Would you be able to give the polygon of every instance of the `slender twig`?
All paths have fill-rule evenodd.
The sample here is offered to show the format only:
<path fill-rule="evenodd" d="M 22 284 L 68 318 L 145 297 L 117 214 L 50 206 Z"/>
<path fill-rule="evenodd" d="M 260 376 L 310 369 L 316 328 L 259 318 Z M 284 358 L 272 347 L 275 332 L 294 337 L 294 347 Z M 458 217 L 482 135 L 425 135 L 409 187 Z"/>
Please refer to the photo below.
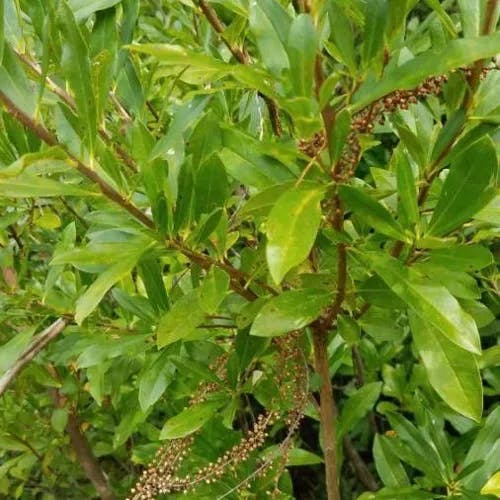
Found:
<path fill-rule="evenodd" d="M 28 347 L 14 363 L 3 375 L 0 379 L 0 398 L 7 388 L 32 359 L 63 331 L 66 325 L 66 320 L 60 318 L 39 334 Z"/>
<path fill-rule="evenodd" d="M 181 242 L 165 241 L 167 247 L 177 250 L 192 262 L 197 264 L 204 269 L 208 269 L 213 266 L 219 267 L 228 273 L 231 279 L 231 286 L 233 290 L 248 300 L 256 299 L 256 294 L 247 288 L 250 278 L 247 274 L 226 263 L 215 260 L 205 254 L 194 251 L 186 247 Z M 101 178 L 98 173 L 87 166 L 78 158 L 66 151 L 69 157 L 75 164 L 77 170 L 85 177 L 97 185 L 105 197 L 118 205 L 149 229 L 154 229 L 154 222 L 127 198 Z M 57 137 L 16 106 L 4 93 L 0 90 L 0 102 L 14 118 L 37 135 L 42 141 L 51 146 L 65 147 L 57 141 Z M 271 293 L 276 294 L 275 290 L 267 284 L 255 281 L 258 286 Z"/>
<path fill-rule="evenodd" d="M 218 34 L 221 35 L 221 39 L 231 53 L 241 64 L 248 65 L 250 62 L 248 55 L 244 50 L 230 43 L 224 35 L 225 28 L 222 22 L 219 18 L 216 12 L 209 4 L 206 0 L 196 0 L 197 5 L 198 5 L 209 23 Z M 278 110 L 276 103 L 269 97 L 259 92 L 259 94 L 264 100 L 268 109 L 270 119 L 274 134 L 278 137 L 282 135 L 282 128 Z"/>
<path fill-rule="evenodd" d="M 123 195 L 116 190 L 99 176 L 97 173 L 68 151 L 66 151 L 69 157 L 74 161 L 76 168 L 80 173 L 99 186 L 100 190 L 105 196 L 119 205 L 130 213 L 144 225 L 151 229 L 154 227 L 153 221 L 141 211 Z M 62 146 L 57 139 L 55 135 L 50 132 L 14 104 L 7 95 L 0 91 L 0 101 L 11 115 L 22 124 L 34 132 L 42 141 L 51 146 Z"/>
<path fill-rule="evenodd" d="M 372 491 L 377 491 L 380 486 L 352 443 L 348 436 L 343 437 L 343 445 L 344 451 L 350 462 L 358 478 L 368 490 Z"/>
<path fill-rule="evenodd" d="M 137 173 L 139 169 L 135 161 L 111 136 L 104 128 L 100 127 L 98 132 L 104 142 L 114 150 L 125 166 Z M 49 77 L 45 77 L 45 82 L 49 89 L 74 111 L 76 110 L 76 104 L 72 96 L 60 87 Z M 27 55 L 17 52 L 19 58 L 37 78 L 44 78 L 42 70 L 37 63 L 31 60 Z M 130 122 L 132 119 L 113 94 L 110 92 L 109 96 L 118 112 L 122 115 L 127 122 Z"/>

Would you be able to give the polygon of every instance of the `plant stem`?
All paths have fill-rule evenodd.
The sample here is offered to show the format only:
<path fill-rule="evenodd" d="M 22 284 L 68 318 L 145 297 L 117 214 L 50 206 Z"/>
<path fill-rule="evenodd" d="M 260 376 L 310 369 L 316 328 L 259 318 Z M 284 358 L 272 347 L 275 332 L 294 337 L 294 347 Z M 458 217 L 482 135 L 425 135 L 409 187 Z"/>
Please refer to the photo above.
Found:
<path fill-rule="evenodd" d="M 219 18 L 216 12 L 209 4 L 206 0 L 197 0 L 196 2 L 202 11 L 205 17 L 214 30 L 220 35 L 223 42 L 235 58 L 243 65 L 248 65 L 250 61 L 246 52 L 240 48 L 230 43 L 223 35 L 225 28 L 222 22 Z M 270 120 L 274 134 L 278 137 L 282 135 L 282 128 L 276 103 L 269 97 L 264 95 L 259 92 L 259 94 L 264 100 L 268 109 Z"/>
<path fill-rule="evenodd" d="M 67 324 L 65 320 L 60 318 L 38 335 L 13 364 L 11 367 L 9 367 L 0 379 L 0 398 L 8 387 L 16 377 L 35 356 L 63 331 Z"/>
<path fill-rule="evenodd" d="M 327 348 L 327 337 L 325 329 L 318 325 L 313 332 L 315 370 L 321 378 L 320 399 L 320 420 L 325 466 L 327 494 L 328 500 L 340 500 L 337 454 L 336 451 L 336 410 L 329 370 Z"/>

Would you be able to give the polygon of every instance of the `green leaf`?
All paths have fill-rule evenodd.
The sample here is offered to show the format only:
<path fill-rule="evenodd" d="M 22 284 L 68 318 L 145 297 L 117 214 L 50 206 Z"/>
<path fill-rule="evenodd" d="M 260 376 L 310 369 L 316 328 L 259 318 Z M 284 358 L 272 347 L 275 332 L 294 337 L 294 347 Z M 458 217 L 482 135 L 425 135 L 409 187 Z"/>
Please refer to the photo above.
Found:
<path fill-rule="evenodd" d="M 321 313 L 322 309 L 326 307 L 332 300 L 330 294 L 322 290 L 310 289 L 298 290 L 286 291 L 276 297 L 271 298 L 262 308 L 255 318 L 250 331 L 251 335 L 266 337 L 279 336 L 302 328 L 306 326 L 316 319 Z"/>
<path fill-rule="evenodd" d="M 481 488 L 492 474 L 498 470 L 498 458 L 500 455 L 500 407 L 495 407 L 485 420 L 484 424 L 475 437 L 474 441 L 470 447 L 463 463 L 464 468 L 477 461 L 483 461 L 483 465 L 477 470 L 462 480 L 462 484 L 466 488 L 477 491 Z"/>
<path fill-rule="evenodd" d="M 266 12 L 266 4 L 277 4 L 276 0 L 265 0 L 263 9 L 261 1 L 251 0 L 249 6 L 249 21 L 250 29 L 254 36 L 262 60 L 265 66 L 273 73 L 279 76 L 283 70 L 290 67 L 287 52 L 280 37 L 279 26 L 288 16 L 283 10 L 283 14 L 279 22 L 275 17 L 273 20 L 276 24 L 272 22 L 269 11 Z M 279 9 L 276 5 L 273 9 Z"/>
<path fill-rule="evenodd" d="M 416 347 L 428 374 L 430 384 L 449 406 L 459 413 L 476 421 L 480 421 L 482 410 L 482 384 L 477 361 L 475 355 L 458 347 L 444 336 L 433 326 L 423 318 L 412 312 L 409 316 L 411 329 Z"/>
<path fill-rule="evenodd" d="M 242 220 L 248 217 L 266 216 L 275 204 L 277 199 L 292 188 L 295 185 L 296 181 L 292 181 L 272 186 L 258 193 L 250 198 L 244 205 L 238 214 L 238 218 Z M 304 180 L 303 184 L 309 182 Z"/>
<path fill-rule="evenodd" d="M 177 415 L 167 420 L 162 429 L 159 438 L 160 440 L 171 439 L 178 439 L 189 435 L 201 428 L 204 424 L 212 418 L 220 407 L 223 405 L 223 401 L 219 400 L 207 401 L 188 408 Z"/>
<path fill-rule="evenodd" d="M 460 14 L 463 32 L 466 38 L 479 36 L 481 33 L 481 0 L 458 0 L 457 2 L 460 10 Z"/>
<path fill-rule="evenodd" d="M 456 37 L 457 35 L 456 29 L 453 21 L 447 13 L 444 8 L 438 0 L 426 0 L 426 3 L 435 11 L 439 18 L 441 22 L 448 32 L 452 37 Z"/>
<path fill-rule="evenodd" d="M 287 272 L 306 259 L 314 243 L 319 227 L 321 219 L 321 211 L 320 202 L 324 194 L 323 187 L 299 186 L 282 195 L 276 202 L 270 213 L 266 229 L 267 237 L 266 256 L 269 269 L 273 280 L 278 284 L 282 281 Z"/>
<path fill-rule="evenodd" d="M 9 368 L 16 360 L 28 345 L 36 330 L 36 327 L 30 327 L 20 333 L 15 334 L 11 339 L 0 347 L 0 373 L 2 374 L 8 370 Z"/>
<path fill-rule="evenodd" d="M 199 296 L 202 307 L 207 314 L 213 314 L 217 311 L 227 292 L 229 287 L 230 281 L 228 274 L 221 269 L 216 267 L 214 267 L 205 279 L 199 290 Z"/>
<path fill-rule="evenodd" d="M 492 199 L 495 193 L 495 185 L 498 174 L 498 162 L 494 143 L 488 136 L 475 143 L 456 159 L 452 165 L 442 188 L 440 196 L 427 230 L 428 234 L 434 236 L 440 236 L 448 233 L 470 219 Z"/>
<path fill-rule="evenodd" d="M 186 337 L 195 331 L 195 329 L 204 321 L 205 313 L 202 307 L 198 291 L 197 289 L 190 292 L 175 302 L 167 313 L 161 318 L 156 330 L 157 342 L 158 347 L 161 348 Z"/>
<path fill-rule="evenodd" d="M 312 97 L 313 93 L 314 70 L 315 64 L 315 57 L 317 49 L 317 39 L 314 24 L 311 16 L 307 14 L 299 14 L 293 21 L 288 35 L 287 50 L 290 63 L 290 76 L 295 95 L 307 97 Z"/>
<path fill-rule="evenodd" d="M 356 112 L 372 102 L 396 90 L 408 90 L 416 87 L 429 76 L 444 74 L 451 70 L 462 66 L 466 66 L 477 60 L 493 57 L 500 51 L 500 32 L 490 35 L 473 38 L 453 40 L 443 47 L 436 49 L 432 49 L 419 55 L 412 59 L 397 66 L 392 66 L 385 71 L 383 76 L 378 82 L 370 79 L 363 83 L 360 88 L 353 97 L 352 113 Z"/>
<path fill-rule="evenodd" d="M 394 159 L 396 167 L 397 184 L 398 194 L 398 215 L 404 227 L 411 227 L 417 222 L 419 214 L 417 199 L 417 192 L 416 183 L 410 163 L 408 158 L 402 149 L 398 149 L 394 154 Z"/>
<path fill-rule="evenodd" d="M 387 443 L 388 438 L 377 434 L 375 437 L 373 447 L 373 454 L 375 462 L 375 466 L 378 474 L 385 486 L 394 487 L 401 487 L 409 485 L 409 480 L 405 470 L 398 457 L 393 452 L 388 441 Z"/>
<path fill-rule="evenodd" d="M 335 52 L 334 57 L 346 66 L 352 75 L 356 73 L 356 55 L 354 45 L 355 35 L 352 24 L 349 18 L 344 12 L 340 1 L 336 1 L 327 2 L 328 16 L 331 29 L 331 35 L 333 44 L 325 43 L 326 47 L 329 52 Z"/>
<path fill-rule="evenodd" d="M 121 0 L 68 0 L 68 4 L 71 9 L 76 20 L 78 22 L 82 21 L 89 17 L 92 14 L 98 11 L 107 9 L 121 2 Z"/>
<path fill-rule="evenodd" d="M 397 240 L 408 241 L 408 237 L 400 226 L 393 218 L 388 210 L 381 204 L 368 195 L 364 190 L 350 186 L 343 185 L 339 187 L 339 194 L 341 198 L 350 209 L 365 223 L 371 226 L 377 231 Z"/>
<path fill-rule="evenodd" d="M 25 173 L 15 177 L 0 177 L 0 195 L 5 197 L 16 198 L 50 197 L 65 196 L 101 196 L 96 192 L 89 191 L 73 184 L 65 183 Z"/>
<path fill-rule="evenodd" d="M 342 438 L 348 431 L 353 429 L 367 414 L 373 407 L 379 398 L 382 387 L 382 382 L 374 382 L 366 384 L 360 388 L 348 398 L 341 410 L 338 420 L 337 429 L 337 439 L 340 443 Z"/>
<path fill-rule="evenodd" d="M 436 265 L 444 267 L 453 271 L 471 271 L 480 270 L 494 263 L 494 258 L 491 252 L 486 248 L 480 245 L 461 245 L 448 248 L 431 250 L 429 262 Z"/>
<path fill-rule="evenodd" d="M 62 47 L 61 66 L 68 81 L 74 93 L 76 105 L 79 115 L 86 129 L 85 139 L 92 156 L 97 132 L 97 112 L 92 84 L 90 60 L 88 46 L 71 10 L 66 2 L 61 1 L 57 15 L 57 24 L 63 39 Z"/>
<path fill-rule="evenodd" d="M 481 495 L 492 495 L 496 497 L 500 497 L 500 471 L 497 471 L 494 475 L 490 477 L 481 490 Z"/>
<path fill-rule="evenodd" d="M 68 419 L 68 410 L 64 408 L 55 408 L 50 419 L 52 428 L 61 435 L 63 433 L 66 427 Z"/>
<path fill-rule="evenodd" d="M 75 315 L 75 321 L 80 325 L 87 316 L 93 312 L 110 288 L 116 283 L 128 275 L 137 263 L 143 251 L 147 250 L 147 247 L 142 249 L 137 249 L 125 255 L 117 256 L 119 260 L 114 264 L 110 266 L 103 272 L 97 278 L 77 301 Z"/>
<path fill-rule="evenodd" d="M 442 335 L 461 348 L 476 354 L 481 354 L 481 347 L 479 335 L 476 324 L 469 314 L 462 309 L 457 301 L 446 288 L 428 281 L 414 271 L 407 268 L 397 260 L 389 257 L 372 254 L 369 258 L 373 267 L 377 273 L 400 298 L 405 301 L 409 309 L 432 325 Z"/>
<path fill-rule="evenodd" d="M 165 351 L 155 358 L 153 362 L 147 365 L 147 367 L 142 373 L 138 379 L 139 391 L 139 401 L 142 411 L 145 412 L 158 401 L 174 377 L 176 370 L 175 366 L 168 361 L 169 352 Z"/>
<path fill-rule="evenodd" d="M 340 159 L 350 131 L 351 120 L 351 116 L 347 108 L 344 108 L 337 116 L 331 132 L 329 143 L 331 162 L 336 162 Z"/>
<path fill-rule="evenodd" d="M 364 39 L 361 53 L 363 66 L 365 69 L 371 66 L 382 67 L 382 61 L 381 56 L 384 45 L 384 38 L 388 17 L 388 0 L 367 0 L 365 4 L 365 22 Z"/>

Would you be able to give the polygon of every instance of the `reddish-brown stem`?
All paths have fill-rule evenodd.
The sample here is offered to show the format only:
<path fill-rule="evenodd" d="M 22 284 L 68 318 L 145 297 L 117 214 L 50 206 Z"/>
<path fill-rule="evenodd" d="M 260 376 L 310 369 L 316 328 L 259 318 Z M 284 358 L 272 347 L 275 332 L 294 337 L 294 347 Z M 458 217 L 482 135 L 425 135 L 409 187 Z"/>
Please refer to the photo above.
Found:
<path fill-rule="evenodd" d="M 70 443 L 78 461 L 88 479 L 91 481 L 101 499 L 106 500 L 114 500 L 115 496 L 101 467 L 91 448 L 89 443 L 85 435 L 81 429 L 81 421 L 74 408 L 68 409 L 68 419 L 66 427 L 66 431 L 70 439 Z M 67 398 L 56 389 L 50 391 L 54 404 L 58 408 L 62 408 L 66 406 L 67 402 Z M 54 378 L 59 379 L 59 375 L 55 367 L 49 365 L 49 370 Z"/>
<path fill-rule="evenodd" d="M 234 291 L 249 300 L 255 300 L 256 294 L 247 288 L 250 278 L 247 274 L 228 264 L 214 260 L 207 255 L 190 250 L 180 243 L 167 240 L 166 245 L 179 251 L 191 261 L 203 268 L 208 269 L 213 266 L 219 267 L 228 273 L 231 279 L 231 286 Z M 72 154 L 67 153 L 79 172 L 94 183 L 98 185 L 104 196 L 124 209 L 149 229 L 154 229 L 154 222 L 123 195 L 116 190 L 100 177 L 99 174 L 84 164 Z M 58 146 L 63 147 L 58 141 L 56 136 L 17 107 L 4 93 L 0 91 L 0 102 L 12 116 L 27 128 L 34 132 L 42 141 L 51 146 Z M 273 288 L 256 280 L 256 284 L 271 293 L 276 294 Z"/>
<path fill-rule="evenodd" d="M 324 459 L 325 459 L 325 467 L 327 494 L 328 500 L 340 500 L 337 453 L 336 452 L 336 409 L 330 377 L 329 370 L 327 348 L 327 330 L 318 323 L 313 330 L 315 369 L 321 379 L 320 396 L 320 420 Z"/>
<path fill-rule="evenodd" d="M 220 35 L 223 42 L 232 54 L 241 64 L 248 65 L 250 62 L 248 55 L 244 50 L 230 43 L 223 35 L 225 27 L 215 11 L 206 0 L 197 0 L 197 3 L 207 20 L 214 30 Z M 269 97 L 259 93 L 259 94 L 264 100 L 268 109 L 270 119 L 274 134 L 278 137 L 282 135 L 282 128 L 278 110 L 275 102 Z"/>
<path fill-rule="evenodd" d="M 76 168 L 80 173 L 99 186 L 102 193 L 108 198 L 122 207 L 148 228 L 152 229 L 154 225 L 152 220 L 140 210 L 123 195 L 116 190 L 99 176 L 94 170 L 83 164 L 80 160 L 70 153 L 67 153 L 69 157 L 75 164 Z M 22 124 L 34 132 L 42 141 L 51 146 L 61 146 L 57 139 L 57 137 L 40 124 L 17 107 L 4 93 L 0 91 L 0 101 L 9 113 Z"/>

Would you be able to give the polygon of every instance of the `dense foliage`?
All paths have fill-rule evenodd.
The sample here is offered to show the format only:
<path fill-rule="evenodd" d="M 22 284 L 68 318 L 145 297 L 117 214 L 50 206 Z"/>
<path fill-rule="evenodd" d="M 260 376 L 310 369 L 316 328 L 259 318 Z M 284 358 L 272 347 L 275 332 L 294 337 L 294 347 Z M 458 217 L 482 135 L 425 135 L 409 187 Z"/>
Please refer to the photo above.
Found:
<path fill-rule="evenodd" d="M 500 351 L 497 255 L 499 223 L 498 177 L 500 78 L 494 57 L 500 50 L 498 0 L 74 0 L 1 0 L 0 17 L 0 497 L 25 499 L 166 498 L 430 499 L 448 497 L 471 499 L 500 497 Z"/>

